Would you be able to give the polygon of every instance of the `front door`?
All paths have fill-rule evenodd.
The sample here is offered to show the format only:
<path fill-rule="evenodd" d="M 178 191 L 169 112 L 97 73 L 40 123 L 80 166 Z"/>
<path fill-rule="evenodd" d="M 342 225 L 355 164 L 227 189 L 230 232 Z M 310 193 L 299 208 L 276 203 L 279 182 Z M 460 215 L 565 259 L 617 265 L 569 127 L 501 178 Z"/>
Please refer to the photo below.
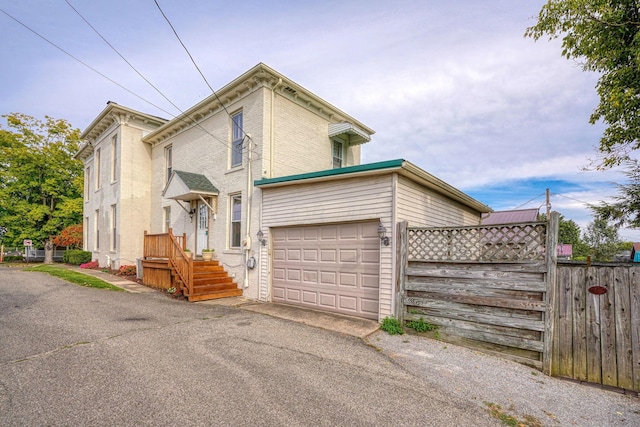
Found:
<path fill-rule="evenodd" d="M 207 248 L 208 235 L 209 215 L 209 211 L 207 206 L 202 201 L 198 201 L 197 213 L 198 215 L 197 227 L 196 250 L 196 254 L 202 254 L 202 250 Z"/>

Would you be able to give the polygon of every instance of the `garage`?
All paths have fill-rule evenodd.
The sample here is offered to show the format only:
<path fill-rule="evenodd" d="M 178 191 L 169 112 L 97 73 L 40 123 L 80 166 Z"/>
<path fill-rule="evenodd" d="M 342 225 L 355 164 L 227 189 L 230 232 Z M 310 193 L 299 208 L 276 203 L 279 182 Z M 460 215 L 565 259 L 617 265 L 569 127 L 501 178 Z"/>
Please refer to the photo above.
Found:
<path fill-rule="evenodd" d="M 272 268 L 272 295 L 273 301 L 297 305 L 377 320 L 379 311 L 380 255 L 380 240 L 377 233 L 379 221 L 274 228 L 271 230 L 273 247 Z"/>

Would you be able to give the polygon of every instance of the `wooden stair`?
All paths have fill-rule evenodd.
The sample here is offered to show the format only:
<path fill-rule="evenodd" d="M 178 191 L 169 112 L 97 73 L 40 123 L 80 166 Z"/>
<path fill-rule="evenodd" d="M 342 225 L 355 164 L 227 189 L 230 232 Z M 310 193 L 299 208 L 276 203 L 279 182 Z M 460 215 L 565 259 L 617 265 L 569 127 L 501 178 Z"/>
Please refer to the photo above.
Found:
<path fill-rule="evenodd" d="M 241 296 L 243 292 L 220 264 L 217 260 L 208 261 L 198 260 L 193 260 L 193 291 L 189 294 L 185 294 L 190 302 L 207 300 L 237 296 Z"/>

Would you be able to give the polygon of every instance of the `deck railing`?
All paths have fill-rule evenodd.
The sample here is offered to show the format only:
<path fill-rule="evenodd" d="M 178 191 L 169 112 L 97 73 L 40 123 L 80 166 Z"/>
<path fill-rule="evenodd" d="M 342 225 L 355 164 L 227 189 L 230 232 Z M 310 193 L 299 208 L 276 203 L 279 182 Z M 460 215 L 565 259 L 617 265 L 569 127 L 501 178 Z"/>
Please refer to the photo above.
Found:
<path fill-rule="evenodd" d="M 175 271 L 184 286 L 184 294 L 189 295 L 193 290 L 193 262 L 192 257 L 186 255 L 185 251 L 186 239 L 186 235 L 178 236 L 173 235 L 171 228 L 167 233 L 153 234 L 148 234 L 145 230 L 144 239 L 144 259 L 167 259 L 169 264 Z"/>

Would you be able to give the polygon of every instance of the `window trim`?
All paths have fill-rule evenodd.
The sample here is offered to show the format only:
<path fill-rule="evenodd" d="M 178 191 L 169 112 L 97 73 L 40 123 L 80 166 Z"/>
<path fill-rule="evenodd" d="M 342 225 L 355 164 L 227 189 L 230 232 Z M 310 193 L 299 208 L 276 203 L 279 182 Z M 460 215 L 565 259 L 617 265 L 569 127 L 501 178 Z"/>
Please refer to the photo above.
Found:
<path fill-rule="evenodd" d="M 167 145 L 164 150 L 165 164 L 165 182 L 166 184 L 169 180 L 171 176 L 173 170 L 172 163 L 172 145 Z"/>
<path fill-rule="evenodd" d="M 98 191 L 101 187 L 101 148 L 97 148 L 95 153 L 94 160 L 95 185 L 95 191 Z"/>
<path fill-rule="evenodd" d="M 99 226 L 100 212 L 99 208 L 94 211 L 94 217 L 93 232 L 94 236 L 93 249 L 94 251 L 98 251 L 100 249 L 99 232 L 100 228 Z"/>
<path fill-rule="evenodd" d="M 230 157 L 230 168 L 237 168 L 243 166 L 243 146 L 242 148 L 243 140 L 243 111 L 241 110 L 231 114 L 231 134 Z"/>
<path fill-rule="evenodd" d="M 332 165 L 333 169 L 341 168 L 345 166 L 345 160 L 344 162 L 345 154 L 345 146 L 344 142 L 337 139 L 333 139 L 332 142 Z M 337 143 L 340 147 L 339 150 L 340 156 L 339 158 L 335 156 L 336 148 Z M 336 159 L 340 162 L 340 166 L 336 166 Z"/>
<path fill-rule="evenodd" d="M 242 246 L 242 193 L 236 193 L 229 196 L 229 234 L 228 245 L 229 249 L 240 249 Z M 234 209 L 236 202 L 239 204 L 238 213 L 239 217 L 236 219 L 234 219 Z M 234 242 L 234 237 L 237 237 L 237 242 Z"/>
<path fill-rule="evenodd" d="M 117 181 L 118 151 L 117 153 L 118 147 L 118 134 L 113 135 L 111 142 L 111 159 L 110 178 L 110 182 L 113 183 Z"/>
<path fill-rule="evenodd" d="M 110 220 L 110 251 L 117 251 L 117 204 L 111 205 Z"/>
<path fill-rule="evenodd" d="M 168 233 L 168 232 L 171 227 L 171 206 L 165 206 L 163 210 L 163 217 L 164 215 L 163 222 L 163 231 L 164 233 Z"/>

